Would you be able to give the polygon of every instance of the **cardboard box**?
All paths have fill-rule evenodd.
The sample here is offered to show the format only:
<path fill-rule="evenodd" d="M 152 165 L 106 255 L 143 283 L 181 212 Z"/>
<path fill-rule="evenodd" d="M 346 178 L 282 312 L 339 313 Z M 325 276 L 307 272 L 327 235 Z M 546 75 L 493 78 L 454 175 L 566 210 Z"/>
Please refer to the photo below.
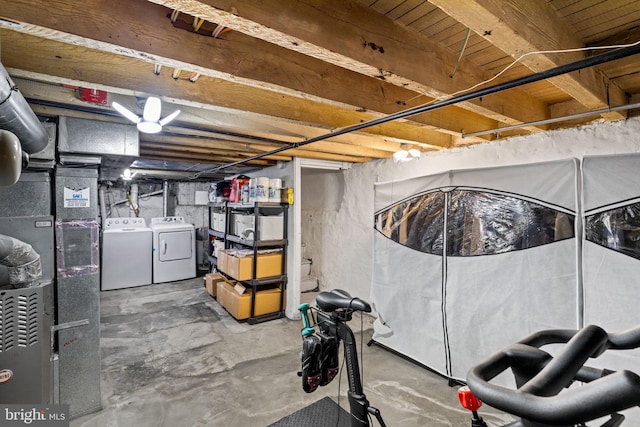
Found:
<path fill-rule="evenodd" d="M 227 251 L 223 249 L 219 249 L 217 252 L 217 264 L 216 266 L 217 270 L 228 274 L 228 270 L 227 266 L 228 262 L 228 255 Z"/>
<path fill-rule="evenodd" d="M 224 280 L 224 278 L 221 274 L 217 273 L 209 273 L 205 275 L 205 286 L 208 292 L 211 296 L 216 297 L 217 291 L 217 283 Z"/>
<path fill-rule="evenodd" d="M 218 303 L 222 306 L 224 306 L 224 287 L 223 282 L 220 282 L 216 283 L 216 299 Z"/>
<path fill-rule="evenodd" d="M 240 257 L 231 255 L 225 252 L 225 265 L 222 271 L 237 280 L 251 280 L 253 276 L 253 255 Z M 282 253 L 258 254 L 257 265 L 257 270 L 255 278 L 261 278 L 282 275 Z M 220 263 L 220 256 L 217 261 Z M 225 251 L 219 251 L 220 254 Z"/>
<path fill-rule="evenodd" d="M 243 320 L 250 317 L 251 309 L 251 299 L 252 289 L 247 289 L 241 294 L 237 292 L 234 288 L 229 285 L 225 295 L 224 306 L 231 315 L 238 320 Z M 280 299 L 282 290 L 279 286 L 278 288 L 257 291 L 255 301 L 254 312 L 254 316 L 259 316 L 280 311 Z"/>
<path fill-rule="evenodd" d="M 225 279 L 216 283 L 216 288 L 217 286 L 216 292 L 217 294 L 216 299 L 219 304 L 223 307 L 225 307 L 226 302 L 229 298 L 229 294 L 233 291 L 234 284 L 231 283 Z"/>

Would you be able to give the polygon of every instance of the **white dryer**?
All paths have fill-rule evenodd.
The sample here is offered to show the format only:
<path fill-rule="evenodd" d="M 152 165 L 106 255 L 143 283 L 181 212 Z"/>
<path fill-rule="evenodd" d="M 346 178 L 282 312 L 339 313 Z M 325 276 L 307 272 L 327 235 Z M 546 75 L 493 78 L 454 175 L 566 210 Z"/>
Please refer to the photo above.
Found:
<path fill-rule="evenodd" d="M 183 218 L 174 216 L 175 217 L 166 217 L 152 218 L 150 224 L 153 236 L 153 283 L 160 283 L 186 279 L 196 277 L 196 269 L 195 228 L 193 224 L 186 223 Z"/>
<path fill-rule="evenodd" d="M 109 290 L 148 285 L 152 283 L 152 229 L 147 226 L 144 218 L 107 218 L 104 224 L 102 246 L 101 290 Z"/>

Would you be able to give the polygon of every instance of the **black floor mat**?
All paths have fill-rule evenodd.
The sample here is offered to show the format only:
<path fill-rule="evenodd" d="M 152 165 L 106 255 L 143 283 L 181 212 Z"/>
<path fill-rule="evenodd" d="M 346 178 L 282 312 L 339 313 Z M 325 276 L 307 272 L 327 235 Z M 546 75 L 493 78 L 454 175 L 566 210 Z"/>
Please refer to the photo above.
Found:
<path fill-rule="evenodd" d="M 350 414 L 342 408 L 329 397 L 324 398 L 290 415 L 285 417 L 267 427 L 350 427 Z"/>

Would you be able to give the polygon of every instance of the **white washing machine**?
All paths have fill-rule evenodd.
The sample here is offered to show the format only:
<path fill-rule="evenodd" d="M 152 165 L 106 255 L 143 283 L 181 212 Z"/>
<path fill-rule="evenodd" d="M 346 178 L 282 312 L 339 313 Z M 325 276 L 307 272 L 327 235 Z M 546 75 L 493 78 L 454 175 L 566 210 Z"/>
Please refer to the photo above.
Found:
<path fill-rule="evenodd" d="M 102 251 L 101 290 L 109 290 L 126 288 L 152 284 L 152 229 L 147 226 L 144 218 L 107 218 L 103 228 Z"/>
<path fill-rule="evenodd" d="M 186 279 L 196 277 L 196 267 L 195 228 L 193 224 L 186 223 L 183 217 L 168 217 L 152 218 L 150 224 L 153 236 L 153 283 L 160 283 Z"/>

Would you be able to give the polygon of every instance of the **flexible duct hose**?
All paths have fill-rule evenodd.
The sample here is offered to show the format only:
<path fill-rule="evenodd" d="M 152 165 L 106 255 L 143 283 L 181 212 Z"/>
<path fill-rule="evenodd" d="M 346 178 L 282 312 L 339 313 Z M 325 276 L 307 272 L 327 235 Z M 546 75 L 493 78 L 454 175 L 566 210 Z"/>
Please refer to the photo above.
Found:
<path fill-rule="evenodd" d="M 17 239 L 4 235 L 0 235 L 0 265 L 6 266 L 8 270 L 9 282 L 14 288 L 24 288 L 37 285 L 38 279 L 42 277 L 42 271 L 40 259 L 40 255 L 28 244 Z"/>

